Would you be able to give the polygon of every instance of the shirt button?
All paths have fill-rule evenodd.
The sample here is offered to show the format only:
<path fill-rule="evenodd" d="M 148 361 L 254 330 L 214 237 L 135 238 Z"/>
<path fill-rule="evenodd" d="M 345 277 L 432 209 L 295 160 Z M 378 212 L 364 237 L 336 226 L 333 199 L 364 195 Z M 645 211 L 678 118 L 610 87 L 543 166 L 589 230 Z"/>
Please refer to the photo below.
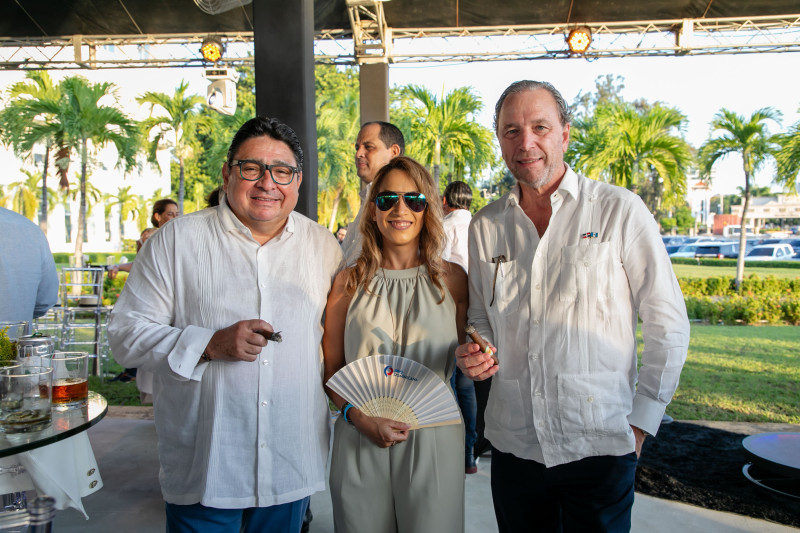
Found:
<path fill-rule="evenodd" d="M 266 284 L 262 282 L 263 283 L 261 283 L 258 285 L 262 288 L 265 288 L 266 286 Z"/>
<path fill-rule="evenodd" d="M 537 290 L 540 290 L 541 288 L 541 286 L 538 282 L 535 286 L 536 291 Z"/>
<path fill-rule="evenodd" d="M 586 261 L 585 260 L 584 265 L 588 267 L 589 266 L 591 265 L 591 261 Z"/>
<path fill-rule="evenodd" d="M 538 356 L 539 358 L 538 354 L 533 354 L 532 353 L 531 358 L 534 361 L 538 361 Z"/>
<path fill-rule="evenodd" d="M 593 403 L 594 400 L 593 396 L 589 396 L 587 399 L 588 404 L 589 403 Z"/>
<path fill-rule="evenodd" d="M 265 401 L 267 400 L 261 402 L 261 406 L 265 407 L 269 405 L 269 401 Z"/>
<path fill-rule="evenodd" d="M 262 442 L 260 445 L 260 448 L 266 448 L 266 444 Z"/>
<path fill-rule="evenodd" d="M 542 396 L 542 395 L 540 391 L 537 391 L 536 390 L 535 395 L 537 398 Z"/>
<path fill-rule="evenodd" d="M 533 325 L 538 326 L 540 322 L 538 321 L 540 320 L 536 319 L 534 320 L 533 321 Z"/>
<path fill-rule="evenodd" d="M 262 363 L 264 366 L 268 366 L 269 364 L 269 360 L 263 360 Z"/>

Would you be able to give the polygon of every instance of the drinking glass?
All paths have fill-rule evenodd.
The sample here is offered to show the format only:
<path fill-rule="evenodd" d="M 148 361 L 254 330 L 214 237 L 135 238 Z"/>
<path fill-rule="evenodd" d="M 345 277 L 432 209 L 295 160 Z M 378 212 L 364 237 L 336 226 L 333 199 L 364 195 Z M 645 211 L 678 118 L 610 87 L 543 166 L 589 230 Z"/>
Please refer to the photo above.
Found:
<path fill-rule="evenodd" d="M 16 360 L 17 352 L 17 340 L 21 337 L 27 335 L 30 329 L 30 323 L 23 321 L 0 321 L 0 361 Z"/>
<path fill-rule="evenodd" d="M 84 352 L 56 352 L 50 357 L 53 373 L 52 382 L 53 386 L 52 397 L 53 409 L 61 411 L 78 408 L 87 405 L 88 397 L 88 354 Z"/>
<path fill-rule="evenodd" d="M 0 430 L 6 433 L 21 433 L 41 430 L 49 426 L 51 422 L 51 398 L 52 370 L 46 367 L 26 366 L 17 366 L 0 368 Z"/>

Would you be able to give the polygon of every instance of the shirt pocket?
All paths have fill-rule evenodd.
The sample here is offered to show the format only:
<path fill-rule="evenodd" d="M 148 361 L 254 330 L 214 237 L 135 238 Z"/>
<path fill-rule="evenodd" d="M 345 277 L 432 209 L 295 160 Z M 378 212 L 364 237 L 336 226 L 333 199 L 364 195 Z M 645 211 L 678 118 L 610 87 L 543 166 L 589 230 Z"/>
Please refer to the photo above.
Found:
<path fill-rule="evenodd" d="M 613 242 L 602 242 L 562 247 L 561 255 L 562 263 L 559 275 L 559 296 L 561 301 L 588 300 L 595 292 L 597 300 L 606 300 L 611 298 L 616 270 L 614 266 L 613 249 Z"/>
<path fill-rule="evenodd" d="M 519 307 L 519 293 L 516 273 L 517 265 L 516 261 L 505 261 L 499 264 L 485 261 L 479 261 L 480 275 L 484 304 L 489 314 L 496 313 L 502 315 L 512 311 L 516 311 Z"/>
<path fill-rule="evenodd" d="M 526 422 L 522 405 L 523 399 L 520 390 L 520 386 L 518 380 L 514 379 L 499 379 L 496 374 L 492 379 L 490 398 L 487 408 L 490 417 L 499 423 L 503 430 L 513 433 L 524 433 L 528 426 Z"/>
<path fill-rule="evenodd" d="M 622 373 L 612 372 L 589 374 L 562 374 L 558 376 L 558 406 L 561 425 L 563 434 L 616 435 L 627 434 L 630 430 L 627 417 L 631 410 L 632 395 Z"/>

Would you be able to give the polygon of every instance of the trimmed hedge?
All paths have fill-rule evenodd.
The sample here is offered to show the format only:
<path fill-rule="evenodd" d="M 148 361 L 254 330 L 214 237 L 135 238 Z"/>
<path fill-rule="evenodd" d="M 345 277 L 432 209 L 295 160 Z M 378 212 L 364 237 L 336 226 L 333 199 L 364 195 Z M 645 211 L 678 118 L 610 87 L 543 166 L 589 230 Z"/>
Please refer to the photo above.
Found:
<path fill-rule="evenodd" d="M 124 253 L 87 253 L 83 255 L 88 258 L 88 262 L 94 265 L 106 265 L 106 257 L 113 257 L 116 264 L 119 263 L 122 256 L 127 257 L 129 263 L 131 261 L 136 257 L 136 252 L 126 252 Z M 57 266 L 69 266 L 70 260 L 74 255 L 73 253 L 53 253 L 54 260 Z"/>
<path fill-rule="evenodd" d="M 707 321 L 711 324 L 782 324 L 800 325 L 800 279 L 779 279 L 772 276 L 761 278 L 755 274 L 742 279 L 742 293 L 737 295 L 733 277 L 723 276 L 704 278 L 682 278 L 678 280 L 684 295 L 689 319 Z"/>
<path fill-rule="evenodd" d="M 784 297 L 793 295 L 800 295 L 800 278 L 788 279 L 783 279 L 772 276 L 761 278 L 753 273 L 742 280 L 742 296 L 756 297 L 771 296 Z M 677 279 L 685 297 L 720 296 L 736 296 L 734 277 L 726 276 L 716 276 L 704 278 L 693 278 L 687 277 Z"/>
<path fill-rule="evenodd" d="M 761 324 L 775 325 L 783 323 L 793 325 L 800 325 L 800 298 L 782 298 L 773 296 L 761 297 L 752 297 L 733 296 L 729 297 L 689 297 L 685 299 L 689 319 L 706 321 L 712 324 L 723 324 L 727 325 L 744 324 L 748 325 Z"/>
<path fill-rule="evenodd" d="M 698 258 L 675 257 L 670 259 L 673 264 L 695 265 L 706 266 L 730 266 L 735 267 L 737 263 L 737 259 Z M 789 261 L 769 261 L 749 262 L 745 264 L 752 266 L 775 268 L 779 268 L 800 269 L 800 261 L 791 260 Z"/>

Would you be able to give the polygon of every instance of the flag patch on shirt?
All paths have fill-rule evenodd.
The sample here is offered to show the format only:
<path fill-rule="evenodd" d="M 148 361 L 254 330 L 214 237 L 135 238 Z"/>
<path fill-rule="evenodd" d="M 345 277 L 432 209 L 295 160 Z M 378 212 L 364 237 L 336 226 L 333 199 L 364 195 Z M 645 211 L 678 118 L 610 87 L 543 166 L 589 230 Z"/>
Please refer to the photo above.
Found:
<path fill-rule="evenodd" d="M 583 233 L 581 236 L 582 239 L 592 238 L 596 238 L 598 237 L 598 233 L 596 232 L 585 232 L 587 233 Z"/>

